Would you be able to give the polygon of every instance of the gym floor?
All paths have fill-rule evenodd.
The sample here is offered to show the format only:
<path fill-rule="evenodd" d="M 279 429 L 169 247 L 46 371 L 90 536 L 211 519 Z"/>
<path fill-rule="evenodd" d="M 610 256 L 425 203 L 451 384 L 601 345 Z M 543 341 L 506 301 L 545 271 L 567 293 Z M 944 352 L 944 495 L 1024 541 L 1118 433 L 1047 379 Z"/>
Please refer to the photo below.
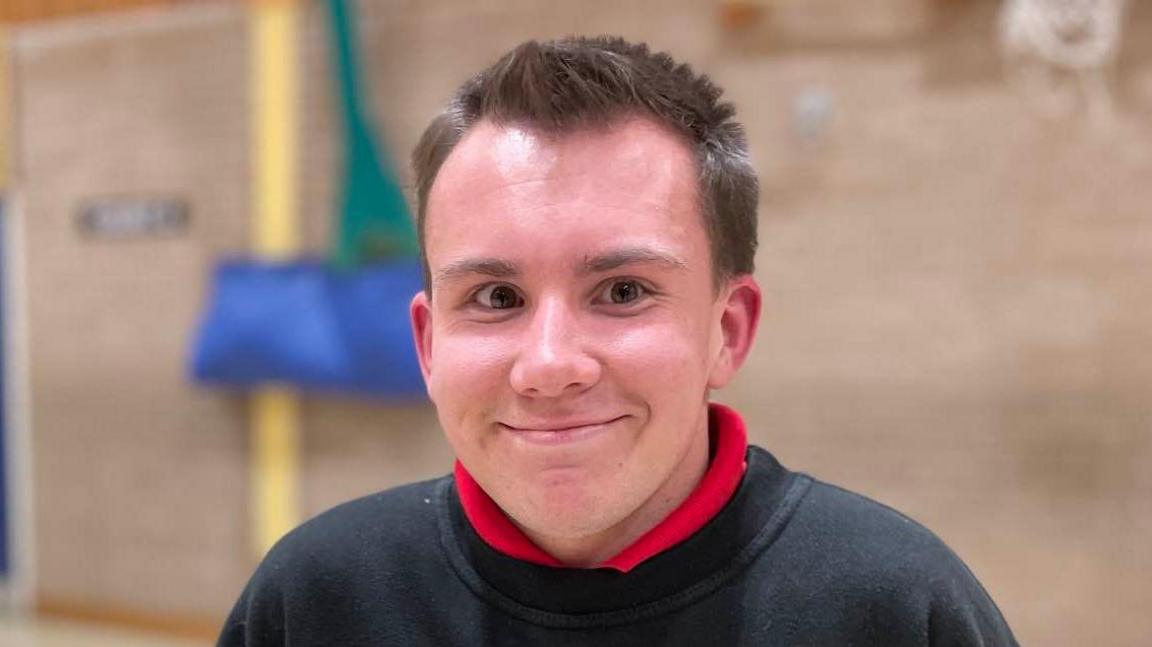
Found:
<path fill-rule="evenodd" d="M 129 631 L 100 625 L 92 625 L 52 619 L 17 619 L 0 614 L 0 647 L 209 647 L 210 642 L 175 638 L 159 634 Z"/>

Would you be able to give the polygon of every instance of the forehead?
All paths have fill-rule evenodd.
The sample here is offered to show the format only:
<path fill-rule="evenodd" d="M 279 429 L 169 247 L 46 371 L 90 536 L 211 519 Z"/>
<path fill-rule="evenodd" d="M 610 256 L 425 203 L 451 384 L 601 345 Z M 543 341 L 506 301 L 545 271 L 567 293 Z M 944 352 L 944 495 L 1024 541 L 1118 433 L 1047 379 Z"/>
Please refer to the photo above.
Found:
<path fill-rule="evenodd" d="M 698 202 L 696 164 L 691 152 L 678 136 L 644 119 L 629 119 L 608 127 L 552 136 L 517 126 L 481 121 L 461 141 L 443 164 L 429 195 L 425 221 L 425 250 L 430 266 L 456 261 L 466 255 L 513 256 L 549 255 L 571 261 L 572 257 L 597 253 L 596 247 L 606 245 L 655 245 L 688 256 L 708 251 Z"/>
<path fill-rule="evenodd" d="M 480 185 L 472 188 L 491 189 L 510 181 L 522 181 L 530 179 L 557 179 L 565 175 L 580 174 L 588 184 L 601 180 L 612 186 L 625 184 L 643 175 L 646 180 L 656 179 L 653 175 L 676 176 L 677 181 L 694 175 L 695 164 L 690 152 L 679 136 L 646 119 L 628 117 L 603 126 L 553 134 L 514 124 L 501 125 L 485 119 L 474 125 L 457 145 L 441 167 L 429 197 L 430 209 L 437 198 L 461 188 L 463 184 Z"/>

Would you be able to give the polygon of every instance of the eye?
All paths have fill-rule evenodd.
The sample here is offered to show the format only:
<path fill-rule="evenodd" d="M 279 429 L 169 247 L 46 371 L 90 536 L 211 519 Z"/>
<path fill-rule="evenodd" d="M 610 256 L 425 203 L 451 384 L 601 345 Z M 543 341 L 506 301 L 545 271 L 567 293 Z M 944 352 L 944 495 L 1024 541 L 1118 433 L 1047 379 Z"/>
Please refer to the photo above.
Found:
<path fill-rule="evenodd" d="M 513 287 L 505 284 L 493 284 L 484 287 L 477 291 L 474 297 L 474 301 L 487 308 L 498 310 L 513 308 L 523 305 L 523 300 Z"/>
<path fill-rule="evenodd" d="M 613 304 L 626 304 L 635 301 L 646 294 L 646 290 L 641 284 L 636 281 L 630 280 L 617 280 L 610 283 L 603 294 L 604 300 Z"/>

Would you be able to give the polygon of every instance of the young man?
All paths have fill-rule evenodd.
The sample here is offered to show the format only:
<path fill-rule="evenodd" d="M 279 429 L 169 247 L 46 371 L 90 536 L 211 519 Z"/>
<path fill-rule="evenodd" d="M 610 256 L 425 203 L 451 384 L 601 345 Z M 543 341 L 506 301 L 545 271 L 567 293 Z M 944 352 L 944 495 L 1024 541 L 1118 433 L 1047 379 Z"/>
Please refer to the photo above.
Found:
<path fill-rule="evenodd" d="M 223 630 L 220 645 L 803 645 L 810 646 L 1015 645 L 1012 634 L 992 601 L 962 562 L 930 532 L 885 506 L 785 469 L 766 450 L 748 446 L 741 416 L 708 400 L 734 377 L 752 345 L 760 312 L 760 289 L 752 276 L 758 191 L 741 129 L 714 84 L 664 55 L 615 39 L 570 39 L 521 45 L 465 85 L 428 128 L 414 155 L 427 288 L 411 304 L 412 325 L 429 393 L 458 460 L 454 474 L 347 503 L 303 525 L 277 544 L 254 575 Z"/>

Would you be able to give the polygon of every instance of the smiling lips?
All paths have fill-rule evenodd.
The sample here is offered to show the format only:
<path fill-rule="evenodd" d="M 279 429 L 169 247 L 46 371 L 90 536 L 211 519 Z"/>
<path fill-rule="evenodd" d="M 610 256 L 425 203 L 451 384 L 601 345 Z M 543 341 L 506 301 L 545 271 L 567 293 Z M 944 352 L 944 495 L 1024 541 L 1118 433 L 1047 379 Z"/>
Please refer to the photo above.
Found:
<path fill-rule="evenodd" d="M 505 423 L 499 423 L 502 428 L 512 432 L 518 437 L 531 442 L 543 444 L 562 444 L 586 439 L 608 429 L 612 424 L 625 418 L 627 416 L 621 416 L 610 419 L 592 420 L 581 420 L 537 422 L 512 425 Z"/>

